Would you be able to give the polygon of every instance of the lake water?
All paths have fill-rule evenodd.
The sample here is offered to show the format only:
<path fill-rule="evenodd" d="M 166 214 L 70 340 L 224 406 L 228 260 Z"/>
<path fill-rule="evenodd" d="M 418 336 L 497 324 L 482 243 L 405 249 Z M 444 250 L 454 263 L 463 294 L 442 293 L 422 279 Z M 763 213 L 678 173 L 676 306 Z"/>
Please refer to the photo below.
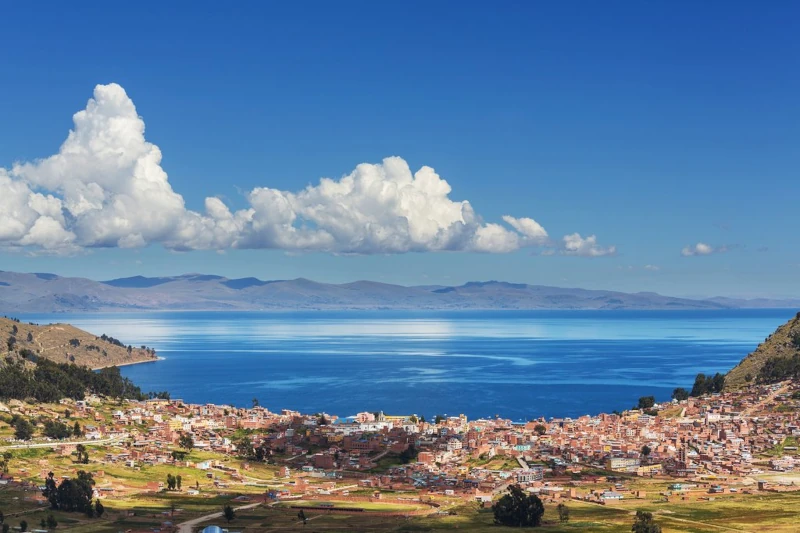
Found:
<path fill-rule="evenodd" d="M 697 372 L 726 372 L 776 328 L 794 315 L 795 310 L 729 310 L 721 311 L 594 311 L 346 312 L 274 313 L 206 312 L 125 314 L 36 315 L 23 318 L 40 323 L 68 322 L 98 335 L 104 332 L 129 344 L 153 346 L 164 361 L 126 367 L 121 371 L 146 391 L 170 390 L 172 397 L 195 403 L 250 405 L 254 397 L 271 410 L 290 409 L 311 413 L 323 411 L 344 416 L 367 410 L 394 414 L 465 414 L 471 418 L 499 415 L 517 420 L 543 416 L 576 416 L 629 408 L 643 395 L 655 395 L 658 400 L 668 400 L 675 386 L 690 388 Z"/>

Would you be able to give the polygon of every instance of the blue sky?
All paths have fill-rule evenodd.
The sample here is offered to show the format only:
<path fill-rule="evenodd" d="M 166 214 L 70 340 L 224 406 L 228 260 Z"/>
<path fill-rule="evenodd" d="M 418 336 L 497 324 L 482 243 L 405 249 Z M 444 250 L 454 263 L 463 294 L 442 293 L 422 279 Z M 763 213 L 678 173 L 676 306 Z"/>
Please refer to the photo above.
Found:
<path fill-rule="evenodd" d="M 104 237 L 73 225 L 71 214 L 57 228 L 71 235 L 68 249 L 42 248 L 45 241 L 17 235 L 0 248 L 0 270 L 48 271 L 96 278 L 200 272 L 268 279 L 302 277 L 334 282 L 367 279 L 406 284 L 456 283 L 487 279 L 685 295 L 800 296 L 800 252 L 797 245 L 800 151 L 800 43 L 796 36 L 800 6 L 793 2 L 748 3 L 724 2 L 507 3 L 489 8 L 487 3 L 298 3 L 292 6 L 246 1 L 232 8 L 216 2 L 126 4 L 17 2 L 0 5 L 5 44 L 0 53 L 0 167 L 29 194 L 50 194 L 70 204 L 57 172 L 35 162 L 57 154 L 73 124 L 72 115 L 86 107 L 98 84 L 119 84 L 146 126 L 145 141 L 159 147 L 169 186 L 198 221 L 206 211 L 205 198 L 218 197 L 234 214 L 254 206 L 250 193 L 258 188 L 295 193 L 327 176 L 337 181 L 365 162 L 377 173 L 384 158 L 399 155 L 414 172 L 427 165 L 450 185 L 449 201 L 468 201 L 480 220 L 444 245 L 426 238 L 398 246 L 352 244 L 352 234 L 318 240 L 319 232 L 332 233 L 321 219 L 297 219 L 312 245 L 285 244 L 294 234 L 267 237 L 250 227 L 201 244 L 197 237 L 182 241 L 161 227 Z M 537 221 L 549 237 L 518 232 L 502 221 L 504 215 Z M 481 232 L 494 224 L 503 226 L 503 246 L 477 245 Z M 562 237 L 576 233 L 598 239 L 573 254 Z M 151 216 L 128 209 L 133 224 Z M 8 203 L 6 226 L 17 214 Z"/>

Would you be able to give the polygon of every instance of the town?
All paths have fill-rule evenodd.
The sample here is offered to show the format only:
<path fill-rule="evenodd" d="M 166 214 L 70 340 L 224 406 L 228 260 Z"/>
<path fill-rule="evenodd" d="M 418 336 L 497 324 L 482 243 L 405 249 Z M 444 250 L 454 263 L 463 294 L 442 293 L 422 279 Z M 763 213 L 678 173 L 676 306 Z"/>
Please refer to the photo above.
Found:
<path fill-rule="evenodd" d="M 512 484 L 537 495 L 548 505 L 581 506 L 585 513 L 608 508 L 631 509 L 663 502 L 678 505 L 709 505 L 724 497 L 743 502 L 757 494 L 797 499 L 800 477 L 792 471 L 800 462 L 798 455 L 800 384 L 786 381 L 771 385 L 754 385 L 741 390 L 658 403 L 643 397 L 638 408 L 618 413 L 517 423 L 502 418 L 469 420 L 463 415 L 426 420 L 418 415 L 362 412 L 350 417 L 289 411 L 273 412 L 254 401 L 251 408 L 216 405 L 195 405 L 171 398 L 115 402 L 92 395 L 83 401 L 63 400 L 58 404 L 29 404 L 15 400 L 0 405 L 0 449 L 6 458 L 0 482 L 5 494 L 10 489 L 22 491 L 14 506 L 18 513 L 48 512 L 41 486 L 51 473 L 57 479 L 69 479 L 82 470 L 92 473 L 94 497 L 112 514 L 122 510 L 127 525 L 129 531 L 171 531 L 192 515 L 190 501 L 217 502 L 226 498 L 237 504 L 262 504 L 285 519 L 295 513 L 332 515 L 361 513 L 390 520 L 458 520 L 467 509 L 488 509 Z M 30 440 L 15 440 L 15 420 L 58 421 L 81 428 L 80 435 L 60 440 L 36 435 Z M 137 522 L 136 504 L 150 495 L 171 514 Z M 8 519 L 15 509 L 0 508 Z"/>

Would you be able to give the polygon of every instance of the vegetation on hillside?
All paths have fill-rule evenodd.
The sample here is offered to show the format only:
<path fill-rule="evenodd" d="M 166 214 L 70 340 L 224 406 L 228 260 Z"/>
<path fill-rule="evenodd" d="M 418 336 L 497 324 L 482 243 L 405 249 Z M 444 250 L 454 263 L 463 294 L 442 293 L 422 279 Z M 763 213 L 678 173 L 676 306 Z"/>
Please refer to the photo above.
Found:
<path fill-rule="evenodd" d="M 690 393 L 692 397 L 702 396 L 708 394 L 719 393 L 723 391 L 725 383 L 725 376 L 717 372 L 714 376 L 707 376 L 701 372 L 696 377 L 693 387 Z"/>
<path fill-rule="evenodd" d="M 31 398 L 39 402 L 53 403 L 65 398 L 83 400 L 88 393 L 121 399 L 146 399 L 141 390 L 128 379 L 121 376 L 119 369 L 115 367 L 106 368 L 95 372 L 88 368 L 66 363 L 57 363 L 42 358 L 32 369 L 18 362 L 8 362 L 0 367 L 0 398 L 23 400 Z"/>

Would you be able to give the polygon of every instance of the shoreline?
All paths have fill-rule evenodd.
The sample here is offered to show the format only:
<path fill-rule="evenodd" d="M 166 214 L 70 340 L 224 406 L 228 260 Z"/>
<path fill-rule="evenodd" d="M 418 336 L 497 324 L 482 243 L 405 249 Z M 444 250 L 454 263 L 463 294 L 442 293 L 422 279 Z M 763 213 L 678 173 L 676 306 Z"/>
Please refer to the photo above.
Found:
<path fill-rule="evenodd" d="M 91 368 L 92 371 L 96 371 L 107 368 L 129 366 L 136 365 L 140 364 L 153 363 L 160 361 L 165 360 L 165 358 L 159 356 L 154 359 L 150 359 L 146 360 L 129 362 L 118 364 L 114 364 Z"/>

